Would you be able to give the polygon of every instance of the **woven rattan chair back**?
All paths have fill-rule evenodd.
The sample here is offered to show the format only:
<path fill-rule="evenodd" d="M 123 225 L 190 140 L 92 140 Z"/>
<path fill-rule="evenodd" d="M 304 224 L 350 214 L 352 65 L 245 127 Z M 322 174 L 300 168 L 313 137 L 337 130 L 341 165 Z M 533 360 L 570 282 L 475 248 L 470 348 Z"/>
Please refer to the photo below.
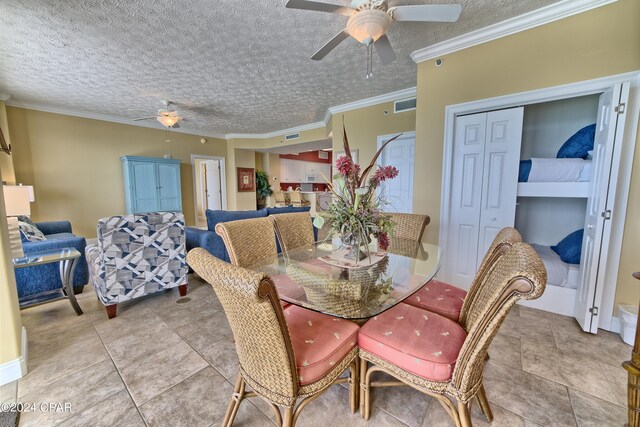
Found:
<path fill-rule="evenodd" d="M 310 203 L 307 201 L 302 199 L 301 192 L 298 191 L 294 191 L 289 193 L 290 201 L 292 205 L 297 206 L 302 206 L 307 205 Z"/>
<path fill-rule="evenodd" d="M 308 212 L 294 213 L 276 214 L 270 216 L 274 223 L 278 240 L 283 251 L 287 251 L 306 246 L 312 245 L 315 241 L 311 217 Z"/>
<path fill-rule="evenodd" d="M 282 203 L 282 204 L 286 203 L 286 199 L 284 193 L 281 191 L 276 191 L 275 193 L 274 191 L 275 201 L 278 203 Z"/>
<path fill-rule="evenodd" d="M 211 284 L 226 314 L 233 333 L 242 376 L 254 391 L 276 404 L 290 406 L 296 399 L 298 392 L 298 381 L 294 355 L 286 323 L 276 290 L 270 278 L 264 274 L 231 265 L 218 259 L 201 247 L 189 251 L 187 258 L 188 263 L 199 276 Z"/>
<path fill-rule="evenodd" d="M 216 233 L 221 236 L 223 240 L 230 257 L 231 263 L 237 266 L 248 268 L 270 263 L 277 258 L 277 251 L 274 228 L 272 220 L 268 217 L 256 218 L 219 223 L 216 226 Z"/>
<path fill-rule="evenodd" d="M 505 227 L 499 231 L 485 255 L 482 261 L 470 288 L 466 296 L 461 309 L 458 322 L 464 327 L 466 323 L 467 315 L 469 309 L 473 303 L 477 289 L 478 289 L 483 278 L 495 262 L 515 243 L 523 242 L 520 233 L 515 229 L 511 227 Z"/>
<path fill-rule="evenodd" d="M 426 215 L 399 213 L 389 213 L 391 219 L 395 224 L 393 231 L 393 236 L 397 238 L 417 241 L 421 241 L 426 227 L 430 221 L 430 217 Z"/>
<path fill-rule="evenodd" d="M 530 300 L 540 297 L 544 291 L 547 279 L 546 270 L 540 258 L 532 247 L 525 243 L 515 243 L 497 260 L 482 279 L 467 315 L 466 329 L 468 334 L 457 359 L 451 382 L 457 392 L 459 400 L 465 401 L 475 394 L 482 383 L 483 368 L 488 348 L 511 307 L 520 299 Z"/>

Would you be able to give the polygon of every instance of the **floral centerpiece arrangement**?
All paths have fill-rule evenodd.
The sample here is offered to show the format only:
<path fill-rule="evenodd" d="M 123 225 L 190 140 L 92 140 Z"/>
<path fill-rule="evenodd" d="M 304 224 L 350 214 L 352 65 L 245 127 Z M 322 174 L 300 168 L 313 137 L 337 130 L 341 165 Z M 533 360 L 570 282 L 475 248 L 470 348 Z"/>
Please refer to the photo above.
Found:
<path fill-rule="evenodd" d="M 397 135 L 382 145 L 366 168 L 362 171 L 359 164 L 354 163 L 345 128 L 343 126 L 343 138 L 345 155 L 340 157 L 336 161 L 336 172 L 331 183 L 325 176 L 330 191 L 335 195 L 328 209 L 327 215 L 331 220 L 331 229 L 333 234 L 338 234 L 344 243 L 352 247 L 346 257 L 359 261 L 369 256 L 369 250 L 368 245 L 372 236 L 376 238 L 380 249 L 387 250 L 389 243 L 389 234 L 392 230 L 394 225 L 389 216 L 382 212 L 380 207 L 386 203 L 375 191 L 382 182 L 397 177 L 399 172 L 394 166 L 388 166 L 380 167 L 375 163 L 386 146 L 402 134 Z M 320 229 L 324 223 L 324 217 L 317 215 L 314 224 Z"/>

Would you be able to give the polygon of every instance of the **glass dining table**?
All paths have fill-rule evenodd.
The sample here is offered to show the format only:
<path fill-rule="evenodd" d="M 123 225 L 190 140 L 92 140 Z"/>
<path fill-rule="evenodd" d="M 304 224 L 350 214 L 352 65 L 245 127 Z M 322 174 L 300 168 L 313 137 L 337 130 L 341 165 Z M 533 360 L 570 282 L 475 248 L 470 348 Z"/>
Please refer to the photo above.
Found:
<path fill-rule="evenodd" d="M 440 264 L 440 250 L 438 246 L 409 240 L 392 238 L 387 251 L 378 251 L 375 242 L 370 245 L 370 256 L 357 263 L 344 257 L 347 250 L 339 239 L 317 242 L 312 245 L 284 252 L 271 262 L 251 269 L 269 274 L 275 284 L 281 300 L 286 302 L 340 318 L 356 320 L 365 320 L 375 316 L 399 303 L 411 295 L 432 279 L 437 272 Z"/>

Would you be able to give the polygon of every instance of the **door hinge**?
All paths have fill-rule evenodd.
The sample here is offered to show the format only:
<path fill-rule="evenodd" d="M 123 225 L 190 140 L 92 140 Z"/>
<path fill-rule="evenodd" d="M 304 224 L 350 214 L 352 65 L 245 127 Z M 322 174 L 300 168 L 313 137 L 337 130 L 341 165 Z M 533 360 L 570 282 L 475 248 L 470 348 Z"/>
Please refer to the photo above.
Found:
<path fill-rule="evenodd" d="M 625 113 L 626 105 L 625 103 L 621 103 L 615 107 L 614 111 L 618 114 L 623 114 Z"/>
<path fill-rule="evenodd" d="M 589 311 L 593 316 L 597 316 L 598 314 L 598 307 L 595 307 L 595 306 L 591 308 L 590 307 Z"/>
<path fill-rule="evenodd" d="M 602 212 L 601 215 L 605 220 L 610 220 L 611 218 L 611 210 L 606 210 Z"/>

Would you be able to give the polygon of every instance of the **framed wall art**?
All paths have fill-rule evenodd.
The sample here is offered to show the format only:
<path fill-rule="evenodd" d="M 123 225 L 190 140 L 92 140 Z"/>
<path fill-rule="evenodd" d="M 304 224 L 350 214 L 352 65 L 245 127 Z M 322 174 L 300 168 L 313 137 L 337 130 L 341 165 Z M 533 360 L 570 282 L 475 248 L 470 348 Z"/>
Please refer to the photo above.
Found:
<path fill-rule="evenodd" d="M 237 167 L 237 192 L 255 192 L 255 170 L 252 168 L 243 168 Z"/>

